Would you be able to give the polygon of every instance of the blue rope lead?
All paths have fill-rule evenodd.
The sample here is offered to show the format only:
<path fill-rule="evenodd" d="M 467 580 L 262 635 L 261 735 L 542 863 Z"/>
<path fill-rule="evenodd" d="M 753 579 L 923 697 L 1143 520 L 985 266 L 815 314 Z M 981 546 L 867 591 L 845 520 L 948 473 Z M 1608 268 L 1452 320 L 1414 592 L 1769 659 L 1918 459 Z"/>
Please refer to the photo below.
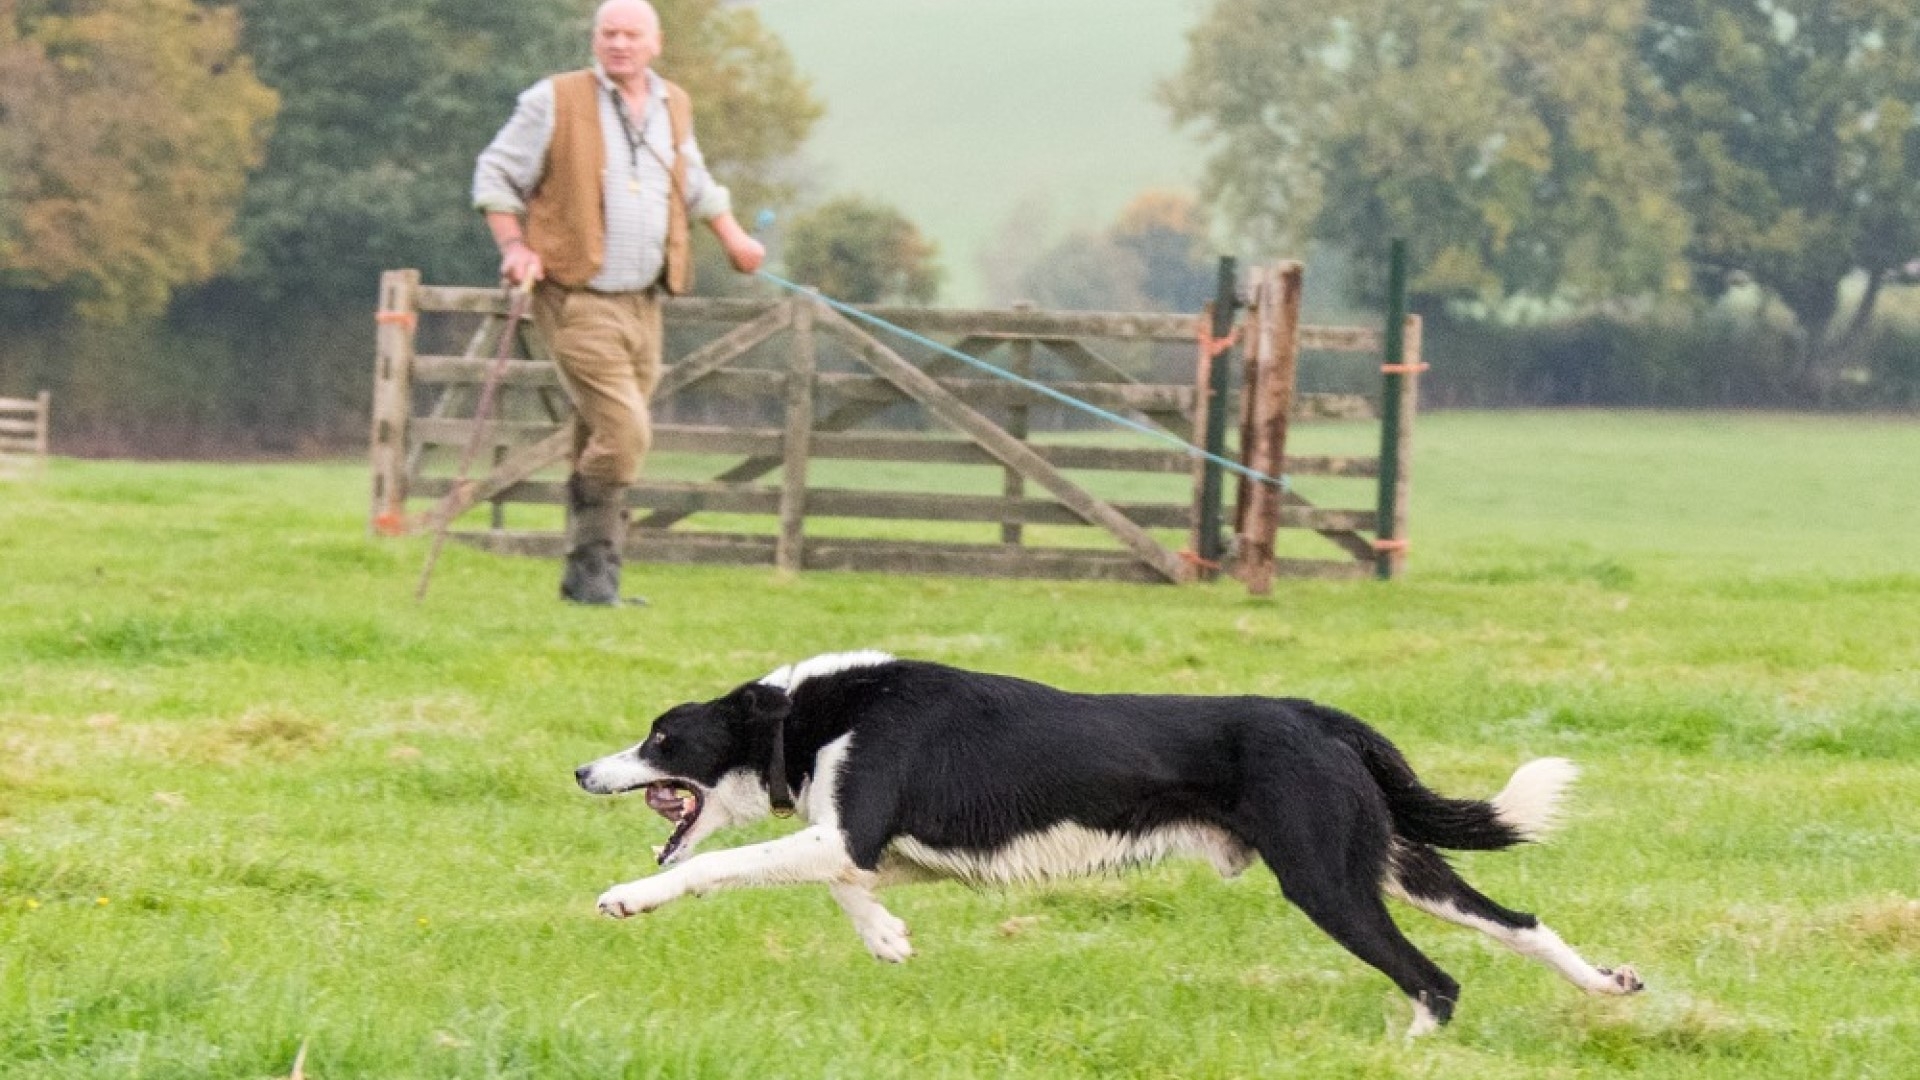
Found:
<path fill-rule="evenodd" d="M 1256 482 L 1274 485 L 1284 492 L 1290 488 L 1288 477 L 1274 477 L 1186 442 L 1169 433 L 1101 408 L 1045 385 L 984 361 L 846 304 L 808 289 L 765 270 L 759 270 L 757 275 L 787 290 L 814 298 L 844 315 L 886 330 L 999 378 L 1013 382 L 1077 410 L 1177 447 L 1189 456 L 1211 462 Z"/>

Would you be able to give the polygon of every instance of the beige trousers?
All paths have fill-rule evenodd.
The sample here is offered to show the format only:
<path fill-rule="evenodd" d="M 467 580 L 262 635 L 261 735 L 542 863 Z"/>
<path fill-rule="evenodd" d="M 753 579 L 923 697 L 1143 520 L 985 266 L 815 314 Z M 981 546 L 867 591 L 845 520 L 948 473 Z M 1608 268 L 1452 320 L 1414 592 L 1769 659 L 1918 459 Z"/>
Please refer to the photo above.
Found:
<path fill-rule="evenodd" d="M 548 340 L 566 390 L 580 418 L 570 460 L 575 473 L 602 484 L 624 486 L 636 481 L 651 443 L 650 400 L 660 378 L 663 346 L 660 300 L 655 292 L 599 293 L 544 283 L 535 288 L 534 320 Z"/>

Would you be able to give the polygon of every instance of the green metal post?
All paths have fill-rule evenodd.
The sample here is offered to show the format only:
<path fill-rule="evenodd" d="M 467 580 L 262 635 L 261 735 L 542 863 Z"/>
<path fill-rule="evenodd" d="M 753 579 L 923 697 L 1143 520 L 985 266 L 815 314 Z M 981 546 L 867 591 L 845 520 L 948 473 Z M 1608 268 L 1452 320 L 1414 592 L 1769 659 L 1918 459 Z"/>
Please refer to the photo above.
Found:
<path fill-rule="evenodd" d="M 1216 461 L 1206 461 L 1203 466 L 1198 556 L 1210 562 L 1219 562 L 1224 554 L 1222 530 L 1223 514 L 1223 470 Z M 1229 375 L 1233 350 L 1228 349 L 1213 359 L 1211 366 L 1205 450 L 1216 457 L 1225 455 L 1227 402 L 1230 386 Z M 1222 256 L 1219 261 L 1210 333 L 1217 340 L 1231 331 L 1238 303 L 1236 293 L 1236 259 L 1231 256 Z"/>
<path fill-rule="evenodd" d="M 1381 448 L 1379 458 L 1378 513 L 1376 535 L 1380 541 L 1395 541 L 1397 497 L 1402 419 L 1403 368 L 1405 347 L 1407 249 L 1406 240 L 1397 238 L 1391 242 L 1387 294 L 1387 309 L 1384 342 Z M 1393 562 L 1390 550 L 1381 549 L 1376 556 L 1376 576 L 1383 581 L 1391 578 Z"/>

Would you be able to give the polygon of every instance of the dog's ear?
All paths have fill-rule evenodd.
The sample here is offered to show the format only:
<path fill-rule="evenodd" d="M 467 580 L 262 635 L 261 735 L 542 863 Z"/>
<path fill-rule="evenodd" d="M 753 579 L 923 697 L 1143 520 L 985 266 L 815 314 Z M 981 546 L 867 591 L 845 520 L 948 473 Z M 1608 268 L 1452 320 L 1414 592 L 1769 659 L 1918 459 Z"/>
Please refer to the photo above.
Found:
<path fill-rule="evenodd" d="M 737 690 L 741 708 L 736 714 L 741 725 L 751 729 L 771 726 L 784 719 L 790 712 L 791 700 L 786 692 L 778 687 L 762 683 L 750 683 Z"/>

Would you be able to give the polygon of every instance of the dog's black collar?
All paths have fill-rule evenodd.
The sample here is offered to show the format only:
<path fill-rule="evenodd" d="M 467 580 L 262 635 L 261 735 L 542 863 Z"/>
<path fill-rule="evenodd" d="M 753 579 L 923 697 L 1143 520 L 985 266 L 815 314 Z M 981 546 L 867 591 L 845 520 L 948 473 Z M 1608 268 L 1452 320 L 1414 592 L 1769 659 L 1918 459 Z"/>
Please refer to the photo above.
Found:
<path fill-rule="evenodd" d="M 784 720 L 776 720 L 773 727 L 772 748 L 768 779 L 769 798 L 774 816 L 782 818 L 790 817 L 795 813 L 796 805 L 787 782 L 784 740 Z"/>

